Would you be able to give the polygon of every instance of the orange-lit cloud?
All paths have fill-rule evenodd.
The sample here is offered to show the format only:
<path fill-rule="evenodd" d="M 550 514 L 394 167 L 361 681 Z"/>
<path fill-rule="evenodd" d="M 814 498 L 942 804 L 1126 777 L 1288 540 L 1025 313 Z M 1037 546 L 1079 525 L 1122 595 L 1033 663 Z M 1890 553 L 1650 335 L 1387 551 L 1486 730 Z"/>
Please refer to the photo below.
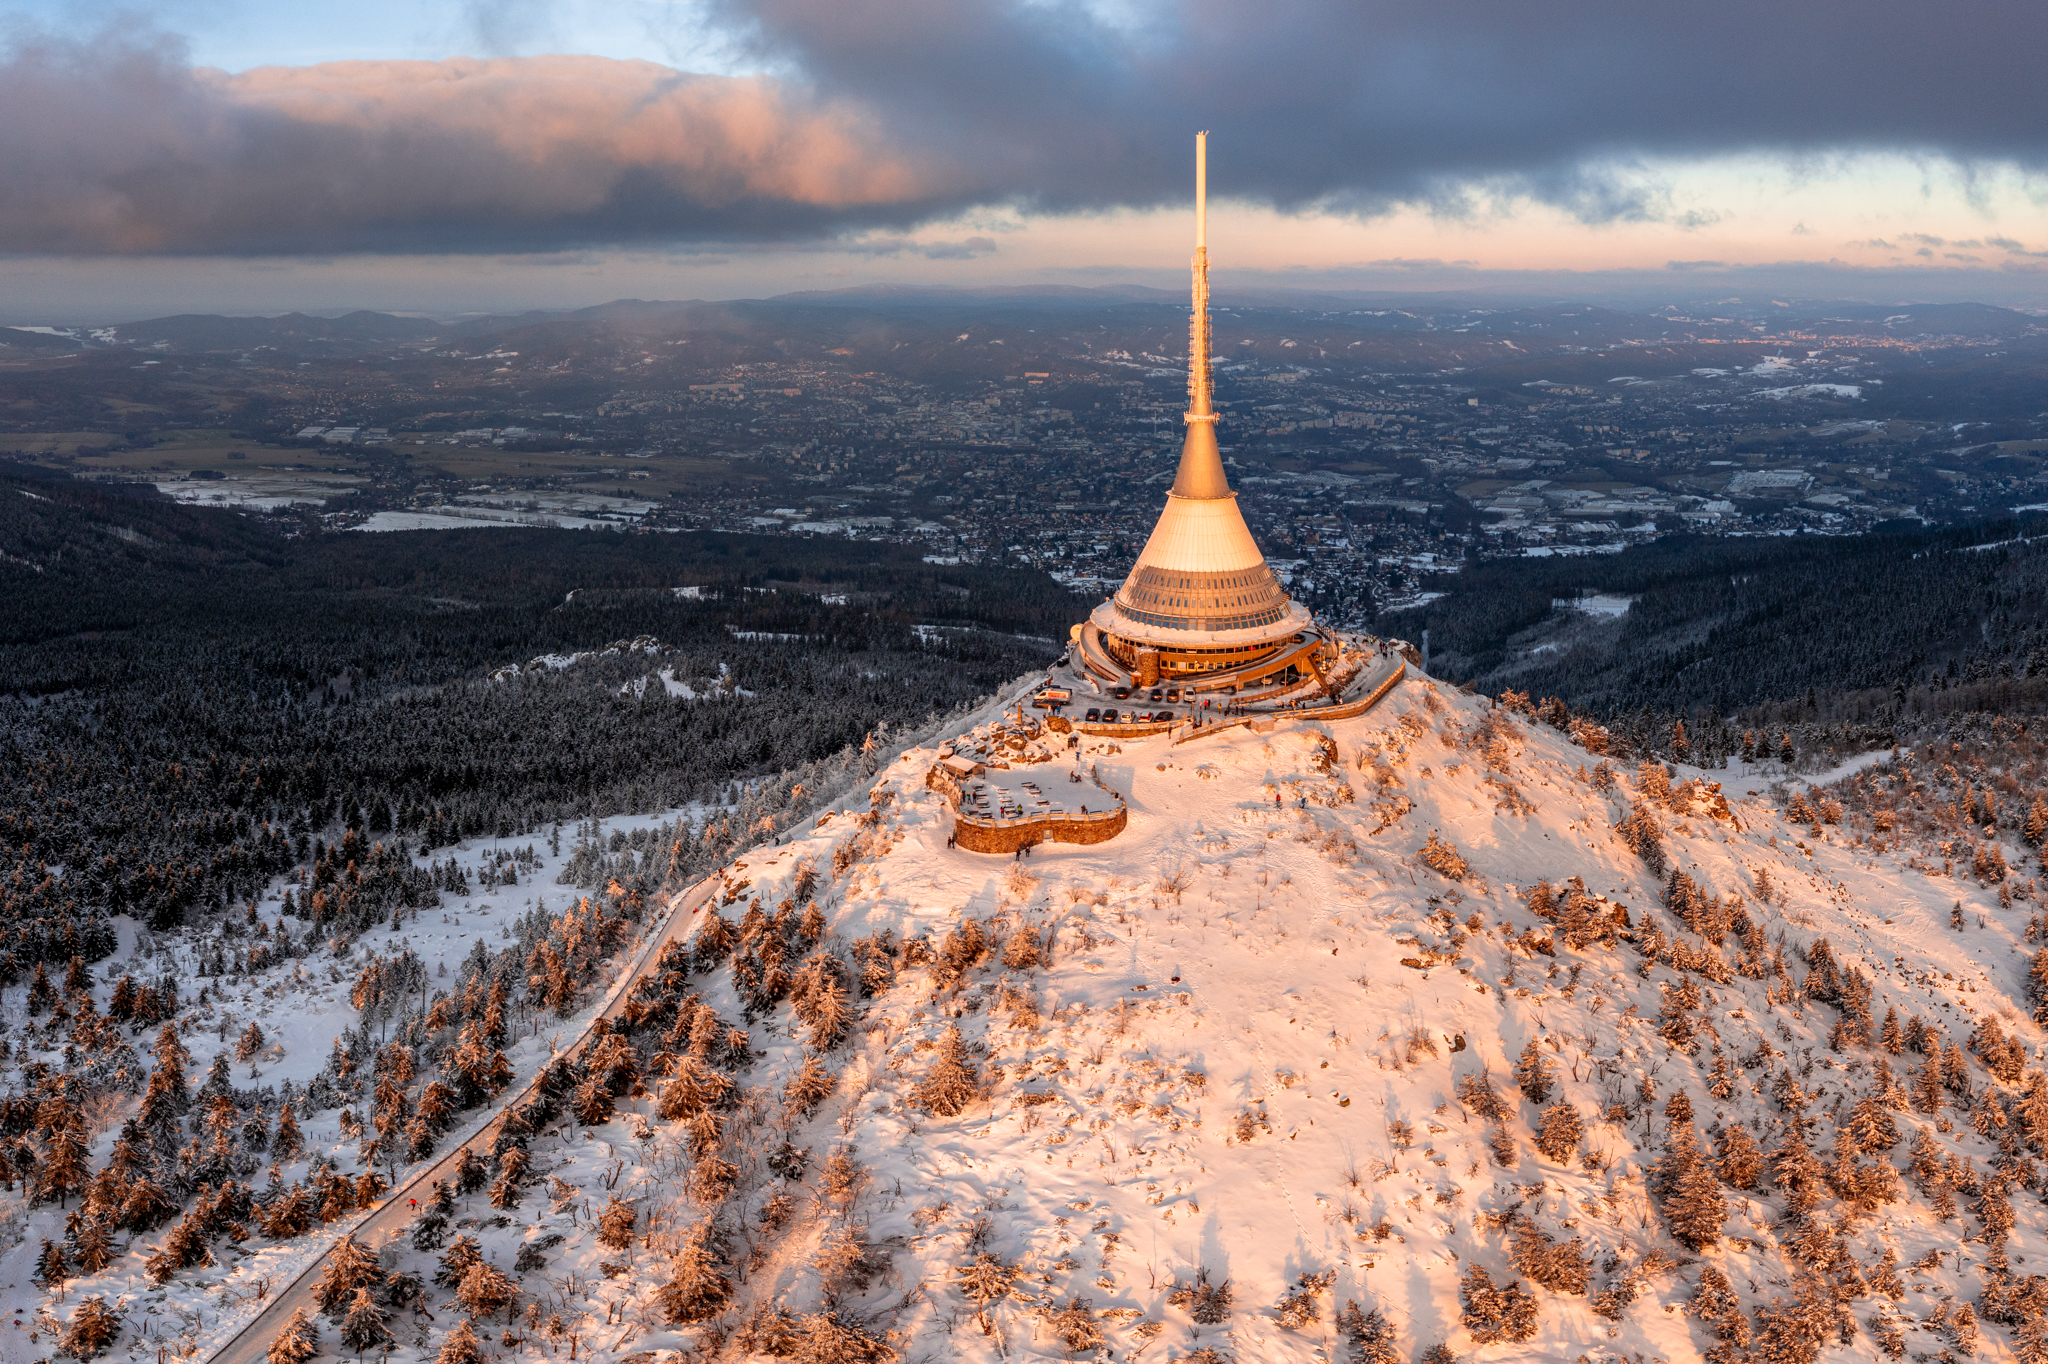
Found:
<path fill-rule="evenodd" d="M 928 211 L 948 177 L 945 159 L 892 151 L 860 109 L 808 100 L 801 90 L 770 80 L 684 74 L 653 63 L 578 56 L 337 63 L 230 73 L 182 67 L 173 48 L 157 43 L 104 54 L 50 45 L 17 54 L 0 81 L 0 250 L 73 254 L 222 253 L 512 249 L 653 238 L 772 237 L 849 224 L 903 224 Z"/>

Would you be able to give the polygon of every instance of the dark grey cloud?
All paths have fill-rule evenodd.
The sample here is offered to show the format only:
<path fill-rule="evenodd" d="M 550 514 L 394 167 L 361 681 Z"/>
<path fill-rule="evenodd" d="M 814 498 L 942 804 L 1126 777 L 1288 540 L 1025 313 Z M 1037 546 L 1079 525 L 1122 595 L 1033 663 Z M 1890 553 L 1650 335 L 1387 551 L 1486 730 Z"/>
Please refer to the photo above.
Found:
<path fill-rule="evenodd" d="M 589 57 L 348 63 L 227 75 L 190 69 L 176 41 L 158 36 L 19 40 L 0 63 L 0 252 L 277 253 L 401 250 L 527 251 L 634 241 L 789 239 L 877 231 L 883 244 L 918 223 L 977 204 L 1059 212 L 1186 201 L 1191 131 L 1208 127 L 1216 190 L 1289 210 L 1318 207 L 1366 214 L 1402 202 L 1452 216 L 1476 212 L 1499 190 L 1530 194 L 1590 222 L 1656 220 L 1700 228 L 1712 217 L 1677 209 L 1640 169 L 1655 158 L 1741 152 L 1807 155 L 1889 149 L 1974 163 L 2048 164 L 2048 88 L 2033 67 L 2048 42 L 2048 8 L 2000 0 L 1963 0 L 1937 9 L 1885 0 L 1854 7 L 1741 0 L 1687 7 L 1604 0 L 1325 3 L 1181 0 L 1103 10 L 1066 0 L 707 0 L 726 41 L 787 76 L 744 81 Z M 481 46 L 499 50 L 550 28 L 545 0 L 464 0 Z"/>
<path fill-rule="evenodd" d="M 948 152 L 974 148 L 991 192 L 1056 209 L 1185 197 L 1189 131 L 1210 128 L 1213 184 L 1282 207 L 1431 199 L 1472 181 L 1506 181 L 1595 221 L 1662 216 L 1662 206 L 1601 166 L 1642 156 L 1894 148 L 1971 160 L 2048 161 L 2048 83 L 2039 80 L 2037 54 L 2048 47 L 2048 7 L 2008 0 L 1965 0 L 1939 7 L 1885 0 L 1853 6 L 1754 0 L 1678 5 L 1622 0 L 1463 0 L 1274 1 L 1184 0 L 1144 8 L 1154 23 L 1116 26 L 1071 0 L 720 0 L 723 15 L 768 54 L 808 74 L 826 91 L 880 111 L 897 138 Z"/>

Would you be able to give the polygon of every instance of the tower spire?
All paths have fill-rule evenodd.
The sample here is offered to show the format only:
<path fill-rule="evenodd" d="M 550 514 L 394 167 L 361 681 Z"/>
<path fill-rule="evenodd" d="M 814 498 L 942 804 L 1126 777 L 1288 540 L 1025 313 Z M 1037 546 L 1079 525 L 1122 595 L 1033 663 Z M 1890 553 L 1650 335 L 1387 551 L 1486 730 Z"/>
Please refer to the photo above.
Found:
<path fill-rule="evenodd" d="M 1181 497 L 1218 498 L 1231 496 L 1215 437 L 1211 364 L 1212 341 L 1209 315 L 1208 264 L 1206 241 L 1206 130 L 1196 134 L 1196 242 L 1192 262 L 1192 290 L 1189 338 L 1188 409 L 1183 419 L 1188 429 L 1172 492 Z"/>
<path fill-rule="evenodd" d="M 1189 375 L 1188 385 L 1190 405 L 1185 419 L 1189 424 L 1214 420 L 1210 364 L 1211 342 L 1208 308 L 1208 265 L 1206 245 L 1206 131 L 1196 134 L 1196 238 L 1192 266 L 1192 303 L 1190 328 Z"/>

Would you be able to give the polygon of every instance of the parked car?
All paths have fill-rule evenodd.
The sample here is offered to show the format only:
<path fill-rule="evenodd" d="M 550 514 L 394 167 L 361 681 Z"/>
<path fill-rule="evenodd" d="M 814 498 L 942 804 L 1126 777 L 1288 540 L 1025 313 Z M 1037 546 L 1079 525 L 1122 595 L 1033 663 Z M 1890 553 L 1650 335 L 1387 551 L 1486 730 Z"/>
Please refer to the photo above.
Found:
<path fill-rule="evenodd" d="M 1106 708 L 1102 713 L 1102 722 L 1107 723 L 1116 723 L 1118 719 L 1118 711 L 1114 708 Z"/>
<path fill-rule="evenodd" d="M 1161 688 L 1154 688 L 1150 691 L 1148 699 L 1154 702 L 1161 701 L 1163 696 Z"/>
<path fill-rule="evenodd" d="M 1085 714 L 1085 720 L 1091 722 L 1099 721 L 1101 713 L 1099 708 L 1089 708 Z"/>
<path fill-rule="evenodd" d="M 1166 690 L 1166 695 L 1165 699 L 1169 702 L 1179 702 L 1182 698 L 1181 688 L 1177 687 L 1171 687 Z"/>
<path fill-rule="evenodd" d="M 1131 689 L 1124 687 L 1113 688 L 1112 696 L 1119 701 L 1129 699 Z"/>

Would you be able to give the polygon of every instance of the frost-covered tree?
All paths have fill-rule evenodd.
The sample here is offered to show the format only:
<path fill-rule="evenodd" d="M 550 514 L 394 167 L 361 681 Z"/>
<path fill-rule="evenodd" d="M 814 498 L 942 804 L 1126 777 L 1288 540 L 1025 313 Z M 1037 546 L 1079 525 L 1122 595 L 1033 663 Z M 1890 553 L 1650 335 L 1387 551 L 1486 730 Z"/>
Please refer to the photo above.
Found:
<path fill-rule="evenodd" d="M 108 1305 L 103 1295 L 92 1295 L 81 1300 L 58 1341 L 58 1351 L 78 1361 L 88 1361 L 102 1353 L 119 1335 L 122 1320 Z"/>
<path fill-rule="evenodd" d="M 613 1195 L 598 1218 L 597 1237 L 600 1244 L 611 1250 L 623 1250 L 631 1244 L 637 1220 L 637 1213 L 632 1203 Z"/>
<path fill-rule="evenodd" d="M 392 1339 L 383 1310 L 367 1289 L 357 1289 L 352 1298 L 342 1322 L 340 1334 L 342 1341 L 359 1356 Z"/>
<path fill-rule="evenodd" d="M 315 1299 L 322 1311 L 332 1314 L 353 1298 L 357 1290 L 375 1287 L 384 1281 L 384 1272 L 375 1254 L 349 1235 L 336 1243 L 330 1251 L 321 1276 L 314 1290 Z"/>
<path fill-rule="evenodd" d="M 1544 1109 L 1534 1144 L 1547 1158 L 1565 1164 L 1576 1150 L 1583 1135 L 1583 1122 L 1575 1106 L 1568 1101 L 1561 1100 Z"/>
<path fill-rule="evenodd" d="M 1509 1109 L 1494 1084 L 1489 1071 L 1483 1066 L 1479 1072 L 1464 1075 L 1457 1081 L 1457 1093 L 1460 1100 L 1488 1122 L 1504 1122 L 1510 1115 Z"/>
<path fill-rule="evenodd" d="M 1532 1338 L 1537 1331 L 1539 1311 L 1537 1301 L 1514 1280 L 1504 1287 L 1496 1287 L 1486 1269 L 1474 1263 L 1469 1265 L 1461 1283 L 1462 1321 L 1476 1343 L 1489 1344 L 1502 1341 L 1519 1342 Z"/>
<path fill-rule="evenodd" d="M 303 1364 L 318 1352 L 318 1332 L 316 1322 L 301 1309 L 295 1311 L 268 1348 L 267 1353 L 269 1364 Z"/>
<path fill-rule="evenodd" d="M 982 1091 L 978 1068 L 957 1026 L 949 1026 L 940 1041 L 937 1058 L 932 1068 L 915 1088 L 914 1101 L 936 1117 L 956 1116 L 981 1097 Z"/>
<path fill-rule="evenodd" d="M 1530 1103 L 1540 1105 L 1546 1102 L 1555 1079 L 1555 1070 L 1532 1036 L 1526 1043 L 1514 1067 L 1514 1075 L 1521 1092 Z"/>
<path fill-rule="evenodd" d="M 482 1348 L 470 1321 L 465 1319 L 449 1332 L 436 1356 L 435 1364 L 482 1364 L 483 1356 Z"/>
<path fill-rule="evenodd" d="M 694 1225 L 684 1236 L 670 1265 L 669 1277 L 657 1291 L 657 1299 L 666 1320 L 672 1324 L 688 1324 L 707 1320 L 721 1312 L 732 1294 L 732 1284 L 722 1271 L 724 1253 L 713 1220 L 706 1218 Z"/>
<path fill-rule="evenodd" d="M 1393 1326 L 1377 1307 L 1361 1310 L 1356 1300 L 1349 1300 L 1337 1315 L 1336 1325 L 1345 1338 L 1353 1364 L 1405 1364 L 1397 1344 L 1398 1336 Z"/>

